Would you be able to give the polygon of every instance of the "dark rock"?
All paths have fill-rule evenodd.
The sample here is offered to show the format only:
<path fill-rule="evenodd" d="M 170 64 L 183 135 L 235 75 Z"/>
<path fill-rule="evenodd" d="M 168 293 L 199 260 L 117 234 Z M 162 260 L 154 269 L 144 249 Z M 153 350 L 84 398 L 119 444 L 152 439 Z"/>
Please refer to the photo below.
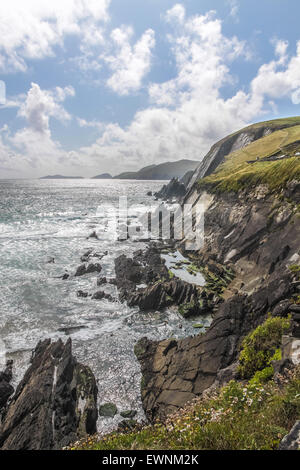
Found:
<path fill-rule="evenodd" d="M 12 379 L 12 371 L 13 361 L 8 361 L 5 370 L 2 372 L 0 372 L 0 411 L 5 407 L 7 403 L 10 396 L 14 393 L 14 389 L 10 383 Z"/>
<path fill-rule="evenodd" d="M 103 417 L 108 417 L 113 418 L 118 412 L 118 410 L 115 404 L 111 403 L 107 403 L 102 405 L 99 407 L 99 415 Z"/>
<path fill-rule="evenodd" d="M 98 263 L 91 263 L 87 265 L 85 264 L 80 265 L 77 269 L 75 275 L 75 277 L 77 277 L 92 273 L 100 273 L 102 269 L 101 265 Z"/>
<path fill-rule="evenodd" d="M 84 263 L 88 262 L 91 258 L 96 258 L 100 259 L 100 260 L 104 258 L 108 253 L 107 251 L 103 253 L 94 252 L 92 249 L 89 249 L 81 258 L 81 262 Z"/>
<path fill-rule="evenodd" d="M 118 427 L 118 431 L 121 432 L 131 432 L 137 429 L 138 427 L 138 422 L 135 420 L 131 419 L 129 420 L 124 420 L 119 423 Z"/>
<path fill-rule="evenodd" d="M 68 336 L 79 331 L 83 329 L 88 328 L 87 326 L 83 325 L 78 325 L 76 326 L 68 326 L 62 327 L 58 329 L 59 332 L 63 332 L 64 334 Z"/>
<path fill-rule="evenodd" d="M 290 307 L 291 303 L 289 300 L 285 300 L 278 303 L 273 310 L 272 313 L 273 316 L 285 316 L 290 311 Z"/>
<path fill-rule="evenodd" d="M 98 291 L 92 295 L 92 300 L 101 300 L 105 299 L 110 301 L 114 300 L 113 299 L 110 294 L 106 294 L 106 293 L 102 291 Z"/>
<path fill-rule="evenodd" d="M 87 298 L 88 296 L 88 292 L 85 292 L 81 290 L 80 289 L 77 293 L 77 297 L 82 298 Z"/>
<path fill-rule="evenodd" d="M 40 450 L 59 449 L 82 437 L 96 432 L 97 409 L 96 405 L 97 389 L 95 378 L 89 368 L 78 363 L 72 354 L 72 344 L 70 339 L 65 345 L 61 340 L 53 343 L 49 339 L 39 343 L 33 353 L 30 366 L 18 387 L 4 415 L 0 431 L 0 447 L 4 450 Z"/>
<path fill-rule="evenodd" d="M 76 277 L 82 276 L 86 274 L 86 266 L 87 265 L 83 264 L 79 266 L 76 271 L 75 274 Z"/>
<path fill-rule="evenodd" d="M 120 416 L 126 419 L 131 419 L 135 417 L 137 413 L 137 411 L 133 410 L 130 410 L 126 411 L 122 411 L 120 414 Z"/>
<path fill-rule="evenodd" d="M 300 450 L 300 421 L 297 421 L 291 430 L 289 434 L 284 437 L 279 446 L 279 450 Z"/>
<path fill-rule="evenodd" d="M 290 311 L 296 313 L 300 313 L 300 305 L 291 305 L 289 309 Z"/>
<path fill-rule="evenodd" d="M 153 195 L 152 191 L 148 191 L 150 192 L 147 192 L 147 196 L 152 196 Z"/>
<path fill-rule="evenodd" d="M 105 277 L 99 277 L 97 280 L 97 286 L 101 286 L 107 283 L 107 278 Z"/>
<path fill-rule="evenodd" d="M 55 258 L 53 257 L 49 257 L 47 261 L 48 264 L 54 264 L 55 262 Z"/>
<path fill-rule="evenodd" d="M 236 364 L 243 337 L 263 322 L 275 298 L 278 303 L 278 296 L 285 295 L 288 300 L 291 296 L 291 274 L 278 273 L 279 278 L 264 286 L 262 295 L 267 296 L 267 302 L 262 302 L 257 291 L 253 295 L 239 294 L 222 303 L 214 317 L 212 324 L 205 334 L 178 340 L 152 341 L 144 338 L 137 343 L 135 352 L 140 363 L 143 377 L 141 391 L 143 405 L 146 415 L 151 422 L 157 418 L 164 419 L 166 415 L 177 410 L 212 386 L 216 381 L 222 384 L 236 376 Z"/>
<path fill-rule="evenodd" d="M 178 178 L 173 178 L 168 184 L 163 186 L 161 190 L 154 195 L 158 198 L 160 198 L 166 200 L 176 198 L 180 198 L 184 197 L 186 193 L 186 189 L 185 185 L 178 180 Z"/>
<path fill-rule="evenodd" d="M 61 279 L 64 280 L 68 280 L 70 276 L 68 273 L 65 273 L 62 277 Z"/>
<path fill-rule="evenodd" d="M 98 240 L 99 239 L 97 234 L 96 231 L 94 231 L 87 237 L 88 239 L 93 238 Z"/>
<path fill-rule="evenodd" d="M 94 250 L 90 249 L 81 257 L 81 262 L 84 263 L 86 263 L 89 259 L 93 251 Z"/>
<path fill-rule="evenodd" d="M 161 310 L 171 305 L 176 305 L 181 306 L 179 310 L 185 317 L 196 315 L 205 314 L 212 311 L 213 302 L 207 299 L 205 293 L 197 286 L 176 278 L 170 279 L 169 272 L 160 256 L 160 251 L 151 245 L 147 252 L 139 251 L 134 254 L 133 258 L 127 258 L 124 254 L 115 260 L 116 281 L 121 301 L 126 300 L 128 305 L 132 307 L 137 305 L 142 311 L 157 310 Z M 147 284 L 146 288 L 136 288 L 140 284 Z"/>
<path fill-rule="evenodd" d="M 100 273 L 102 270 L 102 266 L 98 263 L 90 263 L 86 268 L 86 274 L 95 273 Z"/>

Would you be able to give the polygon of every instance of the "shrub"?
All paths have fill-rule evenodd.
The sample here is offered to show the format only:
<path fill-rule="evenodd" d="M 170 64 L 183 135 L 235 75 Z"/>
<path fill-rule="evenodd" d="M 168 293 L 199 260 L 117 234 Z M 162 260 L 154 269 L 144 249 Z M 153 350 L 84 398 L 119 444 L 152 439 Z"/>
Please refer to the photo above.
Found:
<path fill-rule="evenodd" d="M 242 350 L 239 359 L 239 372 L 242 378 L 249 379 L 253 377 L 257 371 L 261 371 L 271 365 L 271 362 L 276 351 L 280 347 L 282 336 L 290 327 L 290 318 L 273 317 L 269 317 L 263 324 L 259 326 L 252 332 L 246 336 L 242 343 Z"/>

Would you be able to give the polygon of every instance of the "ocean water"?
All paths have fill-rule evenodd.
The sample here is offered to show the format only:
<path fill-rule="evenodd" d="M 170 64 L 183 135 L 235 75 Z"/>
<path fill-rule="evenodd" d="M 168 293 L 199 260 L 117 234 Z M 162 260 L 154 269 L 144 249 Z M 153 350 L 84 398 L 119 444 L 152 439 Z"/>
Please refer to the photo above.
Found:
<path fill-rule="evenodd" d="M 137 419 L 144 419 L 140 396 L 140 368 L 133 351 L 135 342 L 144 336 L 154 339 L 185 336 L 196 333 L 193 324 L 200 319 L 185 320 L 173 309 L 162 312 L 141 313 L 137 308 L 130 308 L 119 302 L 116 289 L 112 284 L 96 288 L 97 274 L 92 274 L 81 277 L 72 277 L 81 262 L 80 257 L 90 248 L 100 253 L 109 252 L 100 262 L 103 268 L 101 275 L 114 278 L 114 259 L 124 253 L 130 256 L 135 250 L 146 247 L 144 243 L 130 241 L 117 241 L 107 213 L 103 214 L 100 209 L 105 203 L 117 208 L 120 196 L 127 196 L 128 206 L 139 204 L 141 209 L 154 203 L 154 198 L 146 196 L 147 192 L 159 190 L 164 182 L 152 181 L 99 180 L 1 180 L 0 188 L 0 361 L 10 358 L 14 360 L 14 384 L 18 383 L 28 366 L 31 352 L 39 340 L 49 338 L 66 340 L 70 334 L 73 342 L 73 351 L 79 361 L 91 367 L 97 379 L 99 392 L 98 403 L 114 402 L 120 411 L 131 409 L 138 411 Z M 112 295 L 115 301 L 84 299 L 78 298 L 77 291 L 81 290 L 93 293 L 100 289 Z M 98 431 L 108 431 L 114 428 L 121 419 L 119 415 L 113 419 L 98 418 Z M 69 280 L 64 281 L 58 278 L 67 271 L 71 275 Z M 86 239 L 96 229 L 99 239 Z M 47 262 L 54 257 L 54 263 Z M 210 320 L 201 319 L 205 324 Z"/>

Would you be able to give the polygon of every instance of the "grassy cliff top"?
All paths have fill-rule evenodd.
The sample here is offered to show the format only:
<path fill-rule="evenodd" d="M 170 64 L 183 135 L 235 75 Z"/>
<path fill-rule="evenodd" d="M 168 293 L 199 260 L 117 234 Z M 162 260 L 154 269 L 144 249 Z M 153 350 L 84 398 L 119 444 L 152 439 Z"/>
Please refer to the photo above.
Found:
<path fill-rule="evenodd" d="M 288 127 L 276 131 L 266 136 L 259 139 L 247 146 L 226 156 L 224 163 L 218 166 L 217 170 L 209 176 L 197 181 L 200 188 L 207 188 L 214 191 L 237 191 L 262 184 L 268 185 L 271 190 L 278 190 L 283 188 L 289 180 L 300 180 L 300 125 L 297 125 L 299 117 L 272 121 L 258 124 L 253 126 L 261 126 L 268 123 L 271 127 L 281 125 L 291 124 L 292 127 Z"/>
<path fill-rule="evenodd" d="M 206 399 L 199 399 L 174 415 L 168 417 L 165 423 L 159 423 L 127 432 L 115 432 L 106 436 L 94 436 L 69 448 L 73 450 L 227 450 L 277 450 L 281 440 L 290 430 L 299 416 L 300 372 L 298 368 L 283 387 L 276 384 L 272 381 L 266 384 L 245 384 L 232 381 L 216 395 Z"/>

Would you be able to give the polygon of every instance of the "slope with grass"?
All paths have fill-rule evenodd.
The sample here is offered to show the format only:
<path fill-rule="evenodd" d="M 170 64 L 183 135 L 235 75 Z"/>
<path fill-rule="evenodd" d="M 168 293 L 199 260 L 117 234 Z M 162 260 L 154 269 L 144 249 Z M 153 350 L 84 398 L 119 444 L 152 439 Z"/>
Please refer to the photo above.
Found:
<path fill-rule="evenodd" d="M 257 186 L 260 184 L 264 184 L 268 186 L 270 190 L 278 191 L 284 188 L 289 181 L 300 179 L 300 126 L 298 125 L 293 127 L 277 131 L 258 140 L 241 149 L 234 152 L 225 157 L 225 161 L 218 167 L 214 173 L 198 181 L 198 188 L 202 189 L 206 188 L 214 191 L 237 191 Z"/>
<path fill-rule="evenodd" d="M 189 184 L 187 195 L 193 190 L 193 186 L 197 181 L 210 175 L 217 169 L 219 165 L 223 163 L 226 157 L 232 153 L 246 147 L 255 141 L 274 133 L 283 129 L 288 129 L 300 125 L 300 117 L 291 117 L 258 123 L 251 125 L 224 138 L 214 145 L 203 159 L 195 171 L 193 176 Z"/>
<path fill-rule="evenodd" d="M 202 248 L 196 252 L 184 252 L 205 276 L 206 268 L 215 275 L 215 279 L 206 279 L 210 283 L 219 281 L 220 273 L 226 274 L 226 269 L 234 272 L 234 279 L 222 288 L 222 301 L 216 305 L 212 324 L 206 334 L 178 341 L 171 339 L 159 343 L 145 339 L 140 342 L 138 358 L 141 364 L 143 379 L 141 394 L 146 415 L 151 421 L 164 418 L 201 394 L 225 376 L 226 380 L 230 380 L 243 339 L 251 330 L 264 321 L 268 313 L 280 310 L 282 303 L 288 309 L 290 300 L 297 291 L 297 283 L 288 267 L 300 261 L 300 159 L 300 131 L 299 118 L 258 124 L 250 127 L 247 132 L 257 132 L 255 140 L 234 151 L 222 156 L 223 162 L 209 175 L 199 179 L 188 192 L 184 202 L 205 207 L 205 234 Z M 235 140 L 246 135 L 244 130 L 234 135 Z M 185 251 L 185 239 L 180 245 L 181 250 Z M 231 140 L 231 135 L 221 145 Z"/>

